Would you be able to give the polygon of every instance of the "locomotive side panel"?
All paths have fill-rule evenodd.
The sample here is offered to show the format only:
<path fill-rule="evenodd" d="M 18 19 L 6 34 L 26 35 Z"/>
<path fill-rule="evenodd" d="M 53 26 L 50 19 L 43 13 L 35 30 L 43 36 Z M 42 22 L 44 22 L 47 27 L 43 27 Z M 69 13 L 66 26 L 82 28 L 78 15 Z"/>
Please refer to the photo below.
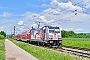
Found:
<path fill-rule="evenodd" d="M 40 31 L 38 30 L 32 30 L 31 35 L 31 41 L 36 41 L 40 40 Z"/>
<path fill-rule="evenodd" d="M 29 30 L 28 32 L 27 30 L 26 38 L 29 42 L 31 38 L 30 33 L 31 35 L 31 30 Z"/>

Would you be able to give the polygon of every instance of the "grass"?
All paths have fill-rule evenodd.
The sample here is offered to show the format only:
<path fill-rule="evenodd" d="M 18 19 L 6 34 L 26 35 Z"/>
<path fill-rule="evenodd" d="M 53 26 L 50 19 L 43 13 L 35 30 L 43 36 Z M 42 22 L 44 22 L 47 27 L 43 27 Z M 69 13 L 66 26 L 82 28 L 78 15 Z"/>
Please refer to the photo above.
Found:
<path fill-rule="evenodd" d="M 17 45 L 28 52 L 29 53 L 31 54 L 40 60 L 76 60 L 76 58 L 73 58 L 68 55 L 67 56 L 62 54 L 57 53 L 48 49 L 44 49 L 34 46 L 31 45 L 26 43 L 14 40 L 10 39 L 8 40 L 10 40 Z"/>
<path fill-rule="evenodd" d="M 4 42 L 5 40 L 4 39 L 0 39 L 0 60 L 5 60 L 5 47 Z"/>
<path fill-rule="evenodd" d="M 63 41 L 62 44 L 66 46 L 71 46 L 83 48 L 87 48 L 90 49 L 90 38 L 63 38 L 62 41 Z"/>

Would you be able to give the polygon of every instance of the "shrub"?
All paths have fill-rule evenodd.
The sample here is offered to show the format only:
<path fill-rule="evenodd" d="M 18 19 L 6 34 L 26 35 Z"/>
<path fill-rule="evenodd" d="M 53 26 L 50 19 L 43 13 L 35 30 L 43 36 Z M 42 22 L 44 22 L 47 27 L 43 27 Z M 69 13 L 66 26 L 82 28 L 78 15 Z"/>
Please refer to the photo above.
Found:
<path fill-rule="evenodd" d="M 6 38 L 2 35 L 0 35 L 0 40 L 3 39 L 4 39 Z"/>

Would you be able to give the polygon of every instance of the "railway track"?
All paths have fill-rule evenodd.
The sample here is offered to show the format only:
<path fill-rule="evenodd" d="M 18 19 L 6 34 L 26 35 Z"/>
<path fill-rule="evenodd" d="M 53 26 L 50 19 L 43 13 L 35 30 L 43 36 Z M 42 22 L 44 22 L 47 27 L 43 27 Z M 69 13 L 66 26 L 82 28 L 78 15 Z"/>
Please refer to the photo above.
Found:
<path fill-rule="evenodd" d="M 44 48 L 42 47 L 46 48 L 44 47 L 48 48 L 59 51 L 64 52 L 70 53 L 76 55 L 88 58 L 90 59 L 90 49 L 82 48 L 69 46 L 63 46 L 60 48 L 55 47 L 57 46 L 51 47 L 50 45 L 50 47 L 39 45 L 39 46 L 35 44 L 35 46 L 41 47 Z"/>
<path fill-rule="evenodd" d="M 56 50 L 64 52 L 72 53 L 72 54 L 84 57 L 90 58 L 90 49 L 82 48 L 75 47 L 67 46 L 63 46 L 60 48 L 56 49 Z"/>
<path fill-rule="evenodd" d="M 44 47 L 48 48 L 59 51 L 64 52 L 70 53 L 78 56 L 85 57 L 90 59 L 90 49 L 82 48 L 69 46 L 63 46 L 59 48 L 55 47 L 57 46 L 50 47 L 52 46 L 49 47 L 45 46 L 41 46 L 39 47 Z"/>

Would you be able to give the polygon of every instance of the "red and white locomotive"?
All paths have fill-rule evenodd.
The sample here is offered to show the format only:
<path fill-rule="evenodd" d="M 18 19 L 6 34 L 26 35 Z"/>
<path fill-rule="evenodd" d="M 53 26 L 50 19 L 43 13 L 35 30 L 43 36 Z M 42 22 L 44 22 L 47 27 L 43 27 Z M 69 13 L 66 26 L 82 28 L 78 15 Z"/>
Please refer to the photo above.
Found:
<path fill-rule="evenodd" d="M 32 28 L 32 29 L 22 33 L 23 34 L 19 34 L 15 35 L 15 39 L 25 41 L 31 43 L 36 43 L 44 45 L 56 46 L 60 46 L 62 43 L 61 30 L 59 27 L 45 26 L 39 29 Z"/>

